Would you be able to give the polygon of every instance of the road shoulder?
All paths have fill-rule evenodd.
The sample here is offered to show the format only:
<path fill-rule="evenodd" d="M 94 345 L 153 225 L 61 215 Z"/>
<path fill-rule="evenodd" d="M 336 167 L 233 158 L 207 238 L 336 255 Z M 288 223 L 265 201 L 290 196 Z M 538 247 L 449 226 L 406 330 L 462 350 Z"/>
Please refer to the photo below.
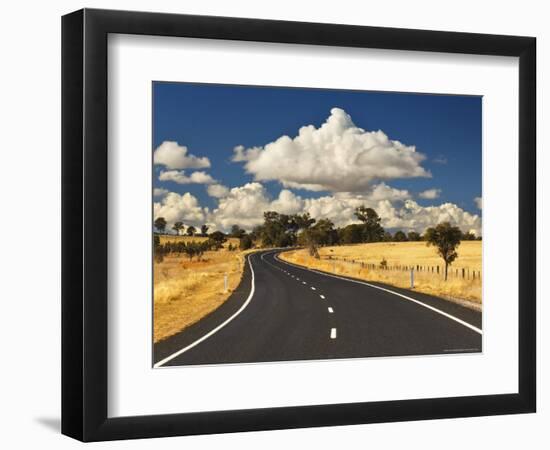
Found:
<path fill-rule="evenodd" d="M 153 360 L 155 364 L 191 344 L 205 335 L 228 319 L 239 310 L 250 294 L 252 275 L 250 267 L 248 263 L 248 258 L 252 258 L 255 253 L 249 255 L 245 260 L 243 275 L 237 288 L 231 294 L 227 300 L 219 307 L 197 322 L 172 336 L 153 345 Z"/>

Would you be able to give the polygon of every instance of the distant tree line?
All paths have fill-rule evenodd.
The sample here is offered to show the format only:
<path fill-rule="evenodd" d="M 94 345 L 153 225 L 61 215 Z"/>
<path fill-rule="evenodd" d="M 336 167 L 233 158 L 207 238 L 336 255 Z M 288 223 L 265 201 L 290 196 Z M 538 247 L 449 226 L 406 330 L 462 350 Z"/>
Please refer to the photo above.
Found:
<path fill-rule="evenodd" d="M 257 242 L 263 247 L 284 247 L 301 246 L 307 248 L 310 255 L 319 259 L 318 247 L 325 246 L 380 242 L 389 242 L 426 241 L 428 245 L 436 246 L 445 263 L 445 280 L 447 276 L 447 269 L 457 256 L 456 248 L 462 240 L 471 240 L 482 239 L 469 232 L 464 233 L 457 227 L 453 227 L 447 222 L 442 223 L 433 228 L 428 228 L 422 235 L 415 231 L 405 232 L 399 229 L 393 233 L 383 228 L 380 217 L 373 208 L 361 206 L 356 208 L 354 214 L 359 222 L 342 227 L 336 227 L 330 219 L 326 218 L 317 220 L 311 217 L 309 213 L 288 215 L 272 211 L 264 211 L 262 224 L 255 227 L 248 233 L 238 225 L 233 225 L 228 234 L 218 231 L 208 234 L 208 225 L 201 225 L 199 234 L 194 226 L 185 227 L 182 222 L 175 222 L 172 228 L 176 235 L 182 235 L 185 229 L 188 236 L 201 236 L 209 238 L 203 242 L 183 241 L 167 242 L 161 246 L 159 237 L 155 234 L 155 257 L 161 260 L 168 253 L 185 254 L 191 261 L 195 256 L 199 261 L 206 250 L 219 250 L 229 237 L 238 239 L 240 250 L 252 249 Z M 162 216 L 154 220 L 155 229 L 161 234 L 165 233 L 167 222 Z M 236 246 L 230 243 L 227 250 L 235 250 Z"/>
<path fill-rule="evenodd" d="M 162 262 L 165 256 L 169 254 L 182 255 L 186 255 L 191 262 L 195 256 L 199 260 L 201 260 L 204 253 L 210 250 L 218 250 L 223 247 L 223 243 L 227 241 L 227 239 L 223 232 L 216 231 L 218 232 L 211 233 L 208 239 L 201 242 L 195 241 L 185 241 L 181 240 L 175 241 L 168 241 L 161 245 L 159 234 L 154 234 L 154 257 L 157 262 Z"/>
<path fill-rule="evenodd" d="M 206 224 L 202 225 L 200 229 L 200 233 L 198 233 L 196 228 L 191 225 L 186 228 L 182 222 L 178 221 L 173 224 L 172 229 L 175 235 L 184 235 L 185 233 L 189 236 L 200 236 L 207 237 L 209 228 Z M 167 222 L 164 217 L 158 217 L 154 222 L 154 226 L 160 234 L 164 234 L 166 230 Z"/>

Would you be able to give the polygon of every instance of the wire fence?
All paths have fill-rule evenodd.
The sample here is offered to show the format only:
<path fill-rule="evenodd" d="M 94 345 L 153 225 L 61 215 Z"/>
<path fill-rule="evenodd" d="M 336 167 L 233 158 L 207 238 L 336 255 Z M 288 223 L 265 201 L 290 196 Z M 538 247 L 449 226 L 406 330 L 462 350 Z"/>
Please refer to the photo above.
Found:
<path fill-rule="evenodd" d="M 375 271 L 390 272 L 402 272 L 409 273 L 413 270 L 416 274 L 425 276 L 429 275 L 440 278 L 444 278 L 445 274 L 445 270 L 444 265 L 427 265 L 423 264 L 401 265 L 393 265 L 383 262 L 377 264 L 360 261 L 353 259 L 337 258 L 330 256 L 322 258 L 335 263 L 342 263 L 352 264 L 364 269 Z M 481 281 L 482 275 L 482 270 L 471 269 L 468 267 L 453 267 L 452 265 L 448 267 L 447 277 L 465 280 Z"/>

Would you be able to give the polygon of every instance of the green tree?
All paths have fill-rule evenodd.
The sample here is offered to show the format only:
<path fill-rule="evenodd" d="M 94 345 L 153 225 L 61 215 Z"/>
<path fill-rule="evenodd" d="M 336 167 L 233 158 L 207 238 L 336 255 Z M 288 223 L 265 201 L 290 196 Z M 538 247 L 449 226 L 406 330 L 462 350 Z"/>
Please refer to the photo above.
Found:
<path fill-rule="evenodd" d="M 421 238 L 420 234 L 415 231 L 410 231 L 407 235 L 408 240 L 411 241 L 420 241 L 421 239 Z"/>
<path fill-rule="evenodd" d="M 209 240 L 212 241 L 214 248 L 217 250 L 223 247 L 223 242 L 224 244 L 227 240 L 227 239 L 224 233 L 220 231 L 215 231 L 209 235 Z"/>
<path fill-rule="evenodd" d="M 159 263 L 163 261 L 163 249 L 160 243 L 160 237 L 156 234 L 155 233 L 153 242 L 154 246 L 154 255 L 155 261 Z"/>
<path fill-rule="evenodd" d="M 195 248 L 195 253 L 197 256 L 199 261 L 201 260 L 203 255 L 209 248 L 208 242 L 206 241 L 202 241 L 204 242 L 194 242 Z"/>
<path fill-rule="evenodd" d="M 286 235 L 286 230 L 280 215 L 274 211 L 266 211 L 264 214 L 264 223 L 261 229 L 261 233 L 262 245 L 266 247 L 283 247 L 288 245 L 289 240 Z"/>
<path fill-rule="evenodd" d="M 338 243 L 338 234 L 334 227 L 334 223 L 330 220 L 325 218 L 326 219 L 321 219 L 314 225 L 304 231 L 312 230 L 315 232 L 317 241 L 319 245 L 334 245 Z"/>
<path fill-rule="evenodd" d="M 385 231 L 383 237 L 383 241 L 385 242 L 389 242 L 393 241 L 393 237 L 391 233 L 392 232 Z"/>
<path fill-rule="evenodd" d="M 364 242 L 378 242 L 383 240 L 384 234 L 384 228 L 380 225 L 381 219 L 378 215 L 374 209 L 365 207 L 366 206 L 361 206 L 356 208 L 354 215 L 362 222 L 363 226 L 363 236 Z"/>
<path fill-rule="evenodd" d="M 154 224 L 155 228 L 160 232 L 158 233 L 164 233 L 167 223 L 165 219 L 163 217 L 159 217 L 155 219 Z"/>
<path fill-rule="evenodd" d="M 193 226 L 189 226 L 187 229 L 187 234 L 190 236 L 194 236 L 196 232 L 196 228 Z"/>
<path fill-rule="evenodd" d="M 203 236 L 207 236 L 207 232 L 209 228 L 206 224 L 205 224 L 201 226 L 201 235 Z"/>
<path fill-rule="evenodd" d="M 253 242 L 250 236 L 251 235 L 246 234 L 240 239 L 239 244 L 239 248 L 242 250 L 247 250 L 253 247 Z"/>
<path fill-rule="evenodd" d="M 308 228 L 313 225 L 316 221 L 315 219 L 311 218 L 309 213 L 305 213 L 301 215 L 299 214 L 295 214 L 292 218 L 292 219 L 296 225 L 297 230 L 304 230 Z"/>
<path fill-rule="evenodd" d="M 475 240 L 476 240 L 476 237 L 474 233 L 470 232 L 465 232 L 467 233 L 462 233 L 461 241 L 462 240 L 468 241 Z"/>
<path fill-rule="evenodd" d="M 176 233 L 176 235 L 178 235 L 180 234 L 180 230 L 183 230 L 184 228 L 184 226 L 182 222 L 178 221 L 179 222 L 175 222 L 172 228 Z"/>
<path fill-rule="evenodd" d="M 196 243 L 194 242 L 189 242 L 185 245 L 184 252 L 186 254 L 190 261 L 192 261 L 193 257 L 198 254 L 197 253 L 198 249 Z"/>
<path fill-rule="evenodd" d="M 338 231 L 339 242 L 342 244 L 349 244 L 358 243 L 362 242 L 363 236 L 363 229 L 362 225 L 356 224 L 351 224 L 339 230 Z"/>
<path fill-rule="evenodd" d="M 309 255 L 317 259 L 321 258 L 320 257 L 318 252 L 318 248 L 321 240 L 321 234 L 322 232 L 318 229 L 312 227 L 305 230 L 300 234 L 299 239 L 299 243 L 307 248 Z"/>
<path fill-rule="evenodd" d="M 232 237 L 239 239 L 246 233 L 245 230 L 241 229 L 238 225 L 234 224 L 231 228 L 230 235 Z"/>
<path fill-rule="evenodd" d="M 407 241 L 407 237 L 403 231 L 399 230 L 400 231 L 395 232 L 393 239 L 396 242 L 402 242 Z"/>
<path fill-rule="evenodd" d="M 425 237 L 428 246 L 435 246 L 439 255 L 441 256 L 445 263 L 445 280 L 447 280 L 448 271 L 448 267 L 458 256 L 456 249 L 459 246 L 462 235 L 460 228 L 453 226 L 448 222 L 439 223 L 435 228 L 428 228 L 425 233 Z"/>

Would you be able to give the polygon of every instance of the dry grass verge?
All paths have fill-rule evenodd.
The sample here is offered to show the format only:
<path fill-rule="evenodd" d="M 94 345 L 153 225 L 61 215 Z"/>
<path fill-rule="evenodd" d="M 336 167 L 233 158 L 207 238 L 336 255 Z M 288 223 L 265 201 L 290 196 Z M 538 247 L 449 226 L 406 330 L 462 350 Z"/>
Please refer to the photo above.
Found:
<path fill-rule="evenodd" d="M 166 256 L 162 262 L 154 262 L 154 339 L 155 343 L 172 335 L 195 323 L 216 309 L 226 301 L 239 284 L 243 273 L 246 252 L 236 251 L 229 251 L 225 248 L 218 251 L 209 251 L 204 254 L 201 262 L 195 259 L 191 261 L 184 255 L 178 256 L 172 255 Z M 224 291 L 224 274 L 228 275 L 228 290 Z"/>
<path fill-rule="evenodd" d="M 433 247 L 427 247 L 424 242 L 405 242 L 403 243 L 376 243 L 344 246 L 326 247 L 320 249 L 320 259 L 316 259 L 308 255 L 307 250 L 302 249 L 285 252 L 280 255 L 281 259 L 300 265 L 332 273 L 349 276 L 364 280 L 384 283 L 398 287 L 410 288 L 410 271 L 370 269 L 361 266 L 360 262 L 379 265 L 382 260 L 386 260 L 389 266 L 414 266 L 419 265 L 428 266 L 442 266 L 442 261 Z M 481 241 L 464 241 L 457 249 L 459 256 L 451 267 L 448 281 L 444 280 L 441 267 L 441 273 L 415 272 L 415 285 L 414 290 L 456 301 L 465 300 L 481 305 L 482 283 L 481 278 L 471 279 L 464 279 L 460 276 L 455 276 L 455 267 L 463 267 L 480 272 L 482 268 L 481 255 Z M 344 259 L 356 261 L 354 263 L 343 261 Z"/>

